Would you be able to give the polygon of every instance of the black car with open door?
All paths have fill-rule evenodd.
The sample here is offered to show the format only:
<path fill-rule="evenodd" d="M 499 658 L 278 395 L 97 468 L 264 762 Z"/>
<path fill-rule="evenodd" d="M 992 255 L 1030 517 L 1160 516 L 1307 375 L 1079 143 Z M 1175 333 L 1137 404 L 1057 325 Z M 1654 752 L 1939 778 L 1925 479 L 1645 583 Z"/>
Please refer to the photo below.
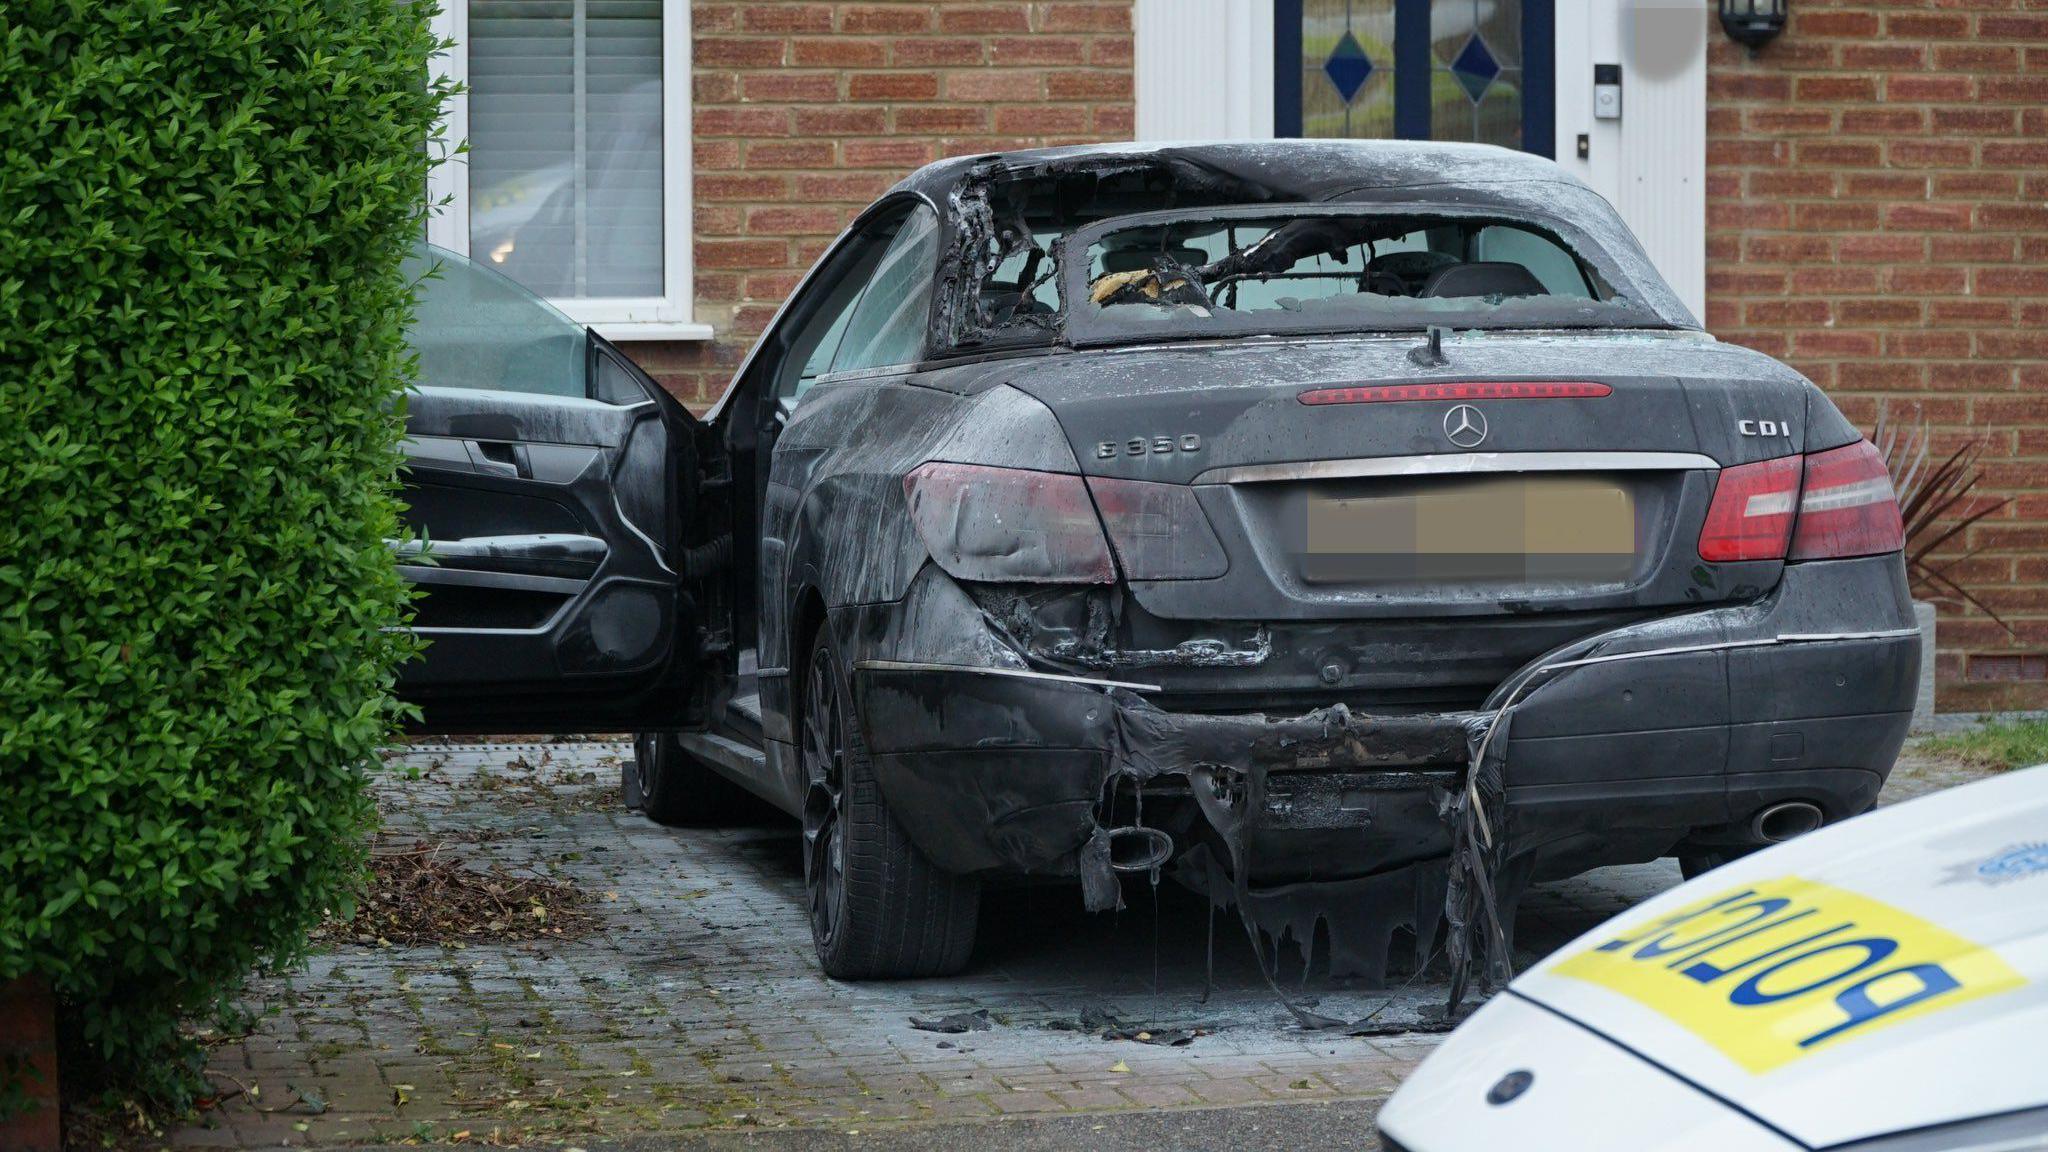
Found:
<path fill-rule="evenodd" d="M 843 978 L 942 974 L 968 962 L 983 881 L 1025 875 L 1074 881 L 1091 909 L 1120 905 L 1120 873 L 1159 871 L 1237 908 L 1258 943 L 1327 941 L 1332 969 L 1379 978 L 1395 939 L 1498 958 L 1518 895 L 1531 881 L 1675 854 L 1688 872 L 1872 806 L 1910 722 L 1920 649 L 1904 581 L 1899 516 L 1881 458 L 1814 385 L 1780 362 L 1705 334 L 1606 202 L 1546 160 L 1487 147 L 1396 142 L 1290 142 L 1062 149 L 949 159 L 913 174 L 856 218 L 785 304 L 705 421 L 694 421 L 616 351 L 493 274 L 445 258 L 419 322 L 424 387 L 410 400 L 407 496 L 427 547 L 405 569 L 428 589 L 419 624 L 434 644 L 402 685 L 438 730 L 635 730 L 638 799 L 666 824 L 724 820 L 742 788 L 803 821 L 808 915 L 824 971 Z"/>
<path fill-rule="evenodd" d="M 689 691 L 697 663 L 696 614 L 684 585 L 683 532 L 696 496 L 696 420 L 619 351 L 511 280 L 453 253 L 424 247 L 413 265 L 422 282 L 412 339 L 420 359 L 419 386 L 406 397 L 403 496 L 414 538 L 400 547 L 401 572 L 420 588 L 415 628 L 430 642 L 427 656 L 402 670 L 401 693 L 424 709 L 424 728 L 446 732 L 617 731 L 674 722 L 675 702 Z"/>

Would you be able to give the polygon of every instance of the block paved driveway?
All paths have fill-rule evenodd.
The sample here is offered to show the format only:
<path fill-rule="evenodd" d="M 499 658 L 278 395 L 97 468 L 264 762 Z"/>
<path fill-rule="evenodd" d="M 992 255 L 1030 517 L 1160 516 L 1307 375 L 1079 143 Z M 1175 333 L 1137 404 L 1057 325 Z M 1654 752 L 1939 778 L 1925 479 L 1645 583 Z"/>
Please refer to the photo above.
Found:
<path fill-rule="evenodd" d="M 1427 1030 L 1367 1038 L 1299 1030 L 1264 983 L 1235 920 L 1216 919 L 1216 988 L 1204 1002 L 1204 905 L 1170 885 L 1132 887 L 1123 914 L 1088 916 L 1068 887 L 994 891 L 985 897 L 978 955 L 964 977 L 863 986 L 827 981 L 816 968 L 806 925 L 797 827 L 779 820 L 715 832 L 665 829 L 619 807 L 616 781 L 627 744 L 590 743 L 415 745 L 377 783 L 389 837 L 456 841 L 468 859 L 551 875 L 584 888 L 598 925 L 577 939 L 451 948 L 337 944 L 299 973 L 253 980 L 243 1001 L 259 1018 L 248 1036 L 216 1039 L 209 1074 L 230 1098 L 169 1138 L 188 1146 L 334 1145 L 415 1140 L 589 1145 L 645 1136 L 801 1126 L 879 1136 L 890 1124 L 1305 1101 L 1382 1100 L 1437 1041 Z M 1666 860 L 1538 887 L 1525 901 L 1518 942 L 1523 964 L 1679 879 Z M 1436 982 L 1381 993 L 1300 977 L 1298 963 L 1281 985 L 1328 1016 L 1424 1027 L 1445 996 Z M 1092 1009 L 1142 1027 L 1207 1029 L 1186 1047 L 1161 1047 L 1059 1028 Z M 908 1019 L 977 1009 L 991 1013 L 992 1028 L 950 1037 L 912 1029 Z"/>

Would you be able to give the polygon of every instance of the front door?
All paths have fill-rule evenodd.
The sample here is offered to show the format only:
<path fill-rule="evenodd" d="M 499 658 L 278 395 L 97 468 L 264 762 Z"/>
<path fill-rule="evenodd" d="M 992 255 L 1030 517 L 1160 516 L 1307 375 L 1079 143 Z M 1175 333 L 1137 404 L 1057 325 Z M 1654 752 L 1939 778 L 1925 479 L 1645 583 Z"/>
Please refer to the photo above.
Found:
<path fill-rule="evenodd" d="M 414 269 L 439 268 L 421 284 L 419 313 L 410 335 L 420 357 L 420 385 L 407 398 L 403 497 L 415 539 L 399 546 L 401 572 L 421 589 L 415 626 L 429 648 L 401 671 L 400 695 L 424 709 L 424 731 L 546 732 L 661 728 L 679 723 L 695 658 L 678 557 L 694 474 L 693 418 L 628 359 L 513 281 L 452 253 L 429 248 Z"/>
<path fill-rule="evenodd" d="M 1553 156 L 1554 0 L 1277 0 L 1275 18 L 1275 135 L 1280 137 L 1389 138 L 1487 143 Z"/>

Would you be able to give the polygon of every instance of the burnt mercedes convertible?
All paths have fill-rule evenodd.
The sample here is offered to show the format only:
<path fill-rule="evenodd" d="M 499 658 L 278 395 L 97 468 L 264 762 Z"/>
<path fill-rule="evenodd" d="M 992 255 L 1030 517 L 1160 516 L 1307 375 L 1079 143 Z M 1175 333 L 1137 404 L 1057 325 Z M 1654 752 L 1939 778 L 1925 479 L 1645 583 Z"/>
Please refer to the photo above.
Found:
<path fill-rule="evenodd" d="M 1290 940 L 1345 973 L 1383 979 L 1396 940 L 1483 974 L 1504 963 L 1515 900 L 1531 881 L 1676 854 L 1688 872 L 1872 807 L 1908 729 L 1920 653 L 1901 563 L 1901 521 L 1881 457 L 1811 383 L 1781 363 L 1705 335 L 1606 202 L 1547 161 L 1488 147 L 1403 143 L 1279 142 L 1048 150 L 952 159 L 916 172 L 860 215 L 810 271 L 706 418 L 694 419 L 617 350 L 487 269 L 442 254 L 415 328 L 423 385 L 408 399 L 407 494 L 416 535 L 399 560 L 424 592 L 416 625 L 432 646 L 402 682 L 430 731 L 638 731 L 628 799 L 663 824 L 717 824 L 760 799 L 802 820 L 809 919 L 824 972 L 845 979 L 946 974 L 968 963 L 985 881 L 1064 878 L 1093 909 L 1120 905 L 1120 873 L 1166 874 L 1237 910 L 1260 948 Z"/>

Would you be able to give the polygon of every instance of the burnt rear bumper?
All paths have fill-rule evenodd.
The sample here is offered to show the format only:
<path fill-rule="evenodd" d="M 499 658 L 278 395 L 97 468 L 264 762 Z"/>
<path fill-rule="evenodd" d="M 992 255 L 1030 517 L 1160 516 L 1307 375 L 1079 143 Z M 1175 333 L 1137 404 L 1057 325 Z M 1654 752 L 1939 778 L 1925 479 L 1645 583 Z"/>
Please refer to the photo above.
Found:
<path fill-rule="evenodd" d="M 1286 881 L 1365 875 L 1449 851 L 1439 802 L 1461 784 L 1473 744 L 1502 715 L 1509 855 L 1542 877 L 1666 855 L 1685 842 L 1740 840 L 1751 814 L 1778 800 L 1810 800 L 1833 822 L 1871 808 L 1906 734 L 1917 681 L 1919 643 L 1897 556 L 1790 566 L 1776 590 L 1751 605 L 1696 610 L 1591 635 L 1542 656 L 1502 683 L 1481 710 L 1409 716 L 1366 715 L 1336 705 L 1285 718 L 1161 711 L 1130 690 L 998 662 L 968 663 L 963 645 L 916 660 L 917 623 L 903 620 L 854 664 L 857 711 L 884 795 L 918 847 L 949 871 L 1071 875 L 1106 817 L 1113 784 L 1124 777 L 1170 787 L 1215 787 L 1219 776 L 1194 769 L 1256 770 L 1267 782 L 1251 820 L 1253 857 Z M 954 639 L 983 625 L 952 619 L 944 627 Z M 922 597 L 927 613 L 935 604 L 968 605 L 966 597 Z"/>
<path fill-rule="evenodd" d="M 1458 714 L 1400 717 L 1366 717 L 1339 706 L 1288 718 L 1170 713 L 1151 707 L 1136 694 L 1075 679 L 873 662 L 855 667 L 855 692 L 865 736 L 884 795 L 914 841 L 937 864 L 952 871 L 1072 875 L 1080 852 L 1099 827 L 1112 780 L 1165 781 L 1168 794 L 1196 767 L 1262 767 L 1270 779 L 1257 845 L 1260 859 L 1316 861 L 1331 879 L 1449 851 L 1434 797 L 1456 786 L 1475 716 Z"/>

